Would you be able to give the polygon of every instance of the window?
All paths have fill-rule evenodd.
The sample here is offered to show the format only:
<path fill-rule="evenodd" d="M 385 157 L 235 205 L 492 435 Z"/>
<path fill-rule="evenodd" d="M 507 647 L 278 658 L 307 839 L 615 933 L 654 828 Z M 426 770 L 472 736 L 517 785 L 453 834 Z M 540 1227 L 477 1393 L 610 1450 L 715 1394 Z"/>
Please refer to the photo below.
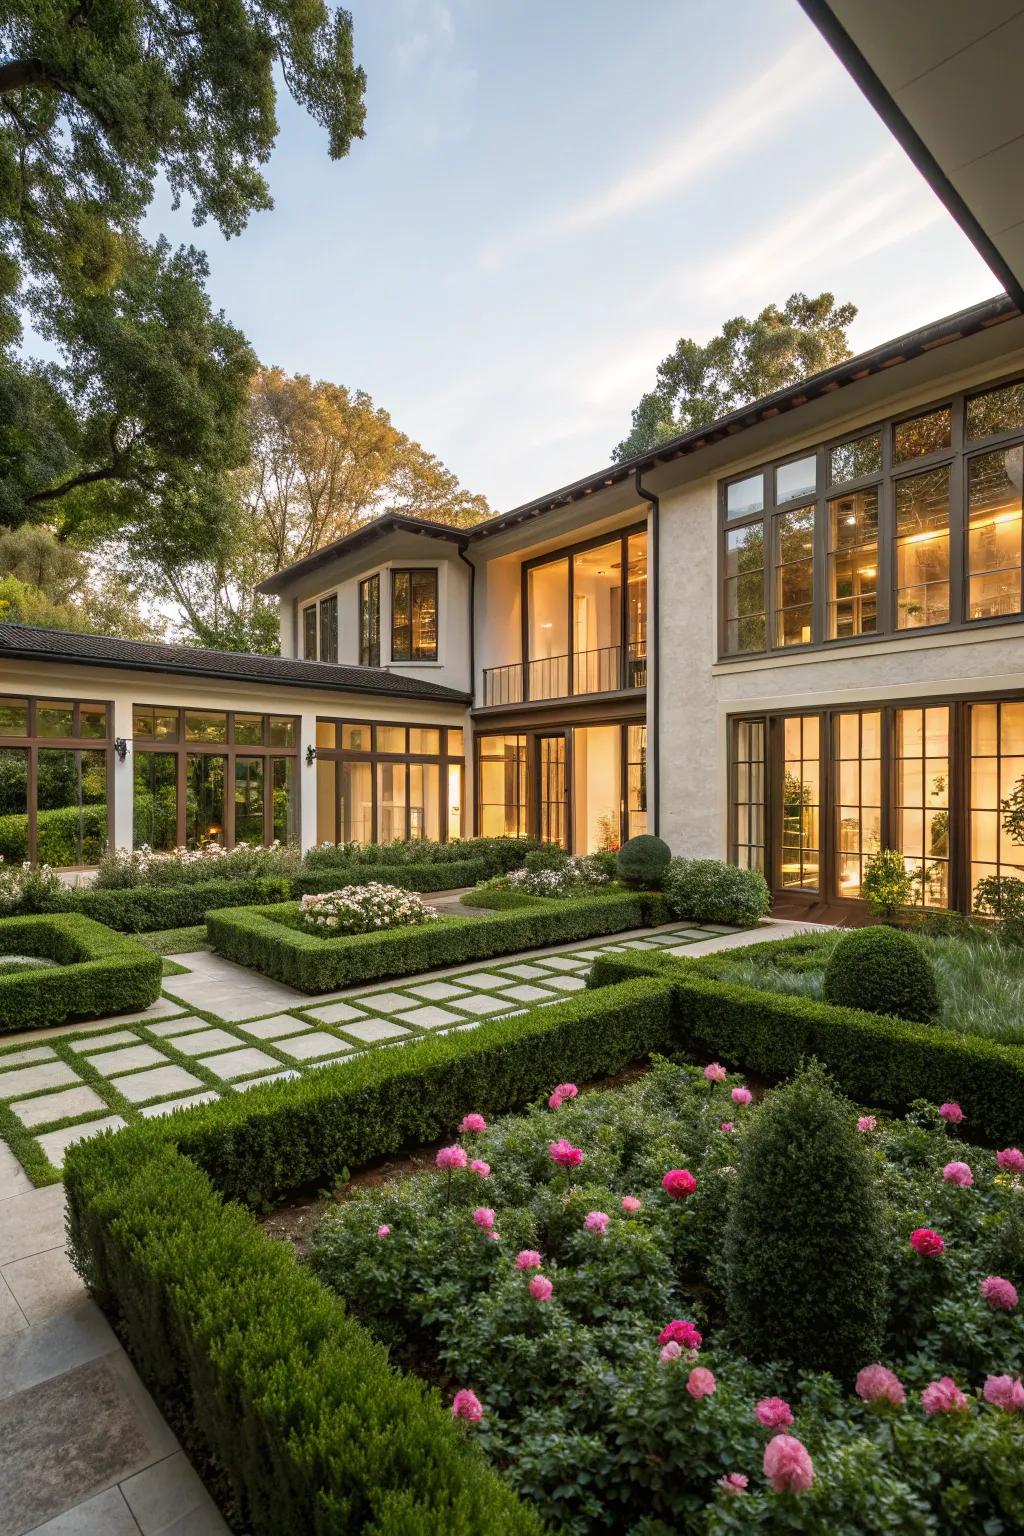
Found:
<path fill-rule="evenodd" d="M 948 406 L 896 424 L 893 429 L 893 455 L 895 462 L 899 463 L 950 448 L 951 442 L 951 412 Z"/>
<path fill-rule="evenodd" d="M 96 865 L 109 838 L 110 709 L 104 703 L 5 697 L 0 699 L 0 858 L 5 864 L 46 863 L 55 868 Z"/>
<path fill-rule="evenodd" d="M 874 633 L 877 627 L 878 493 L 876 488 L 839 497 L 829 502 L 829 633 L 832 638 Z"/>
<path fill-rule="evenodd" d="M 525 836 L 527 832 L 526 763 L 526 737 L 522 735 L 485 735 L 478 737 L 479 799 L 479 827 L 481 836 Z"/>
<path fill-rule="evenodd" d="M 648 541 L 647 530 L 628 536 L 627 543 L 626 645 L 624 687 L 647 687 L 647 649 Z"/>
<path fill-rule="evenodd" d="M 733 737 L 732 828 L 732 859 L 739 867 L 758 870 L 763 874 L 766 869 L 766 729 L 764 719 L 735 721 Z"/>
<path fill-rule="evenodd" d="M 829 451 L 829 483 L 834 486 L 856 481 L 880 473 L 882 468 L 882 448 L 880 435 L 875 432 L 837 445 Z"/>
<path fill-rule="evenodd" d="M 975 891 L 979 880 L 994 877 L 1024 878 L 1024 846 L 1016 840 L 1015 821 L 1006 821 L 1012 796 L 1019 795 L 1024 784 L 1024 700 L 974 704 L 970 710 L 970 789 L 971 891 Z"/>
<path fill-rule="evenodd" d="M 400 662 L 437 661 L 438 593 L 437 588 L 438 578 L 436 568 L 417 570 L 396 570 L 392 572 L 392 660 Z"/>
<path fill-rule="evenodd" d="M 178 755 L 174 752 L 136 751 L 133 756 L 133 844 L 136 848 L 147 846 L 157 852 L 172 851 L 178 844 Z"/>
<path fill-rule="evenodd" d="M 359 611 L 360 639 L 359 643 L 360 665 L 374 667 L 380 666 L 380 578 L 379 573 L 359 582 Z"/>
<path fill-rule="evenodd" d="M 1024 382 L 1017 382 L 978 394 L 968 399 L 966 405 L 966 440 L 972 443 L 1006 432 L 1017 432 L 1024 429 Z"/>
<path fill-rule="evenodd" d="M 527 576 L 528 645 L 528 696 L 532 699 L 549 699 L 565 697 L 569 692 L 569 562 L 566 557 L 530 566 Z"/>
<path fill-rule="evenodd" d="M 728 486 L 726 496 L 726 509 L 728 518 L 733 519 L 744 517 L 764 510 L 764 474 L 758 474 L 733 482 Z"/>
<path fill-rule="evenodd" d="M 784 887 L 817 891 L 819 887 L 820 840 L 820 805 L 819 720 L 817 716 L 792 716 L 783 720 L 784 775 L 782 791 L 781 882 Z"/>
<path fill-rule="evenodd" d="M 950 709 L 946 706 L 895 710 L 896 812 L 896 844 L 914 881 L 914 904 L 930 908 L 945 908 L 949 902 L 950 829 L 949 792 Z"/>
<path fill-rule="evenodd" d="M 227 713 L 201 713 L 187 710 L 184 715 L 185 737 L 187 741 L 223 743 L 227 741 Z"/>
<path fill-rule="evenodd" d="M 881 779 L 881 714 L 877 710 L 839 714 L 833 721 L 833 777 L 835 785 L 836 815 L 835 845 L 838 857 L 837 881 L 839 896 L 854 897 L 861 895 L 866 860 L 881 848 L 882 804 Z"/>
<path fill-rule="evenodd" d="M 566 739 L 563 732 L 556 735 L 540 737 L 538 743 L 538 764 L 539 786 L 538 799 L 540 840 L 563 848 L 567 847 L 566 808 Z"/>
<path fill-rule="evenodd" d="M 438 756 L 440 749 L 440 732 L 437 728 L 415 727 L 410 727 L 408 751 L 414 755 L 423 755 Z"/>
<path fill-rule="evenodd" d="M 377 725 L 376 730 L 376 749 L 378 753 L 404 754 L 407 750 L 407 735 L 405 726 Z"/>
<path fill-rule="evenodd" d="M 647 800 L 647 724 L 631 724 L 626 726 L 626 768 L 627 772 L 626 795 L 627 837 L 646 834 L 648 829 Z"/>
<path fill-rule="evenodd" d="M 813 496 L 817 486 L 817 458 L 815 453 L 778 466 L 776 470 L 776 503 L 780 504 L 800 497 Z"/>
<path fill-rule="evenodd" d="M 303 659 L 317 661 L 317 610 L 315 602 L 302 609 Z"/>
<path fill-rule="evenodd" d="M 764 523 L 760 521 L 726 532 L 725 594 L 725 648 L 728 653 L 734 654 L 765 649 L 766 642 L 765 576 L 764 563 Z"/>
<path fill-rule="evenodd" d="M 321 662 L 338 662 L 338 596 L 334 595 L 319 601 L 319 658 Z"/>
<path fill-rule="evenodd" d="M 775 643 L 779 646 L 806 644 L 812 640 L 813 564 L 814 506 L 808 506 L 777 515 L 774 520 L 776 545 Z"/>
<path fill-rule="evenodd" d="M 439 726 L 401 725 L 319 719 L 317 723 L 317 840 L 330 843 L 453 839 L 462 836 L 464 764 L 461 727 L 446 732 Z"/>
<path fill-rule="evenodd" d="M 1020 446 L 983 454 L 971 459 L 968 464 L 968 510 L 967 543 L 968 595 L 967 619 L 974 620 L 1018 613 L 1021 608 L 1021 564 L 1022 486 L 1024 482 L 1024 451 Z"/>
<path fill-rule="evenodd" d="M 579 551 L 572 558 L 572 623 L 573 691 L 577 694 L 612 691 L 618 688 L 622 614 L 622 580 L 623 576 L 621 538 L 609 543 Z"/>
<path fill-rule="evenodd" d="M 261 844 L 264 839 L 264 779 L 265 761 L 262 756 L 239 756 L 234 758 L 234 790 L 235 842 Z"/>
<path fill-rule="evenodd" d="M 236 714 L 234 718 L 235 729 L 234 736 L 236 744 L 258 745 L 263 743 L 264 717 L 260 715 L 250 715 Z"/>
<path fill-rule="evenodd" d="M 948 465 L 898 480 L 895 486 L 896 582 L 897 627 L 903 629 L 948 623 L 950 615 L 950 471 Z"/>

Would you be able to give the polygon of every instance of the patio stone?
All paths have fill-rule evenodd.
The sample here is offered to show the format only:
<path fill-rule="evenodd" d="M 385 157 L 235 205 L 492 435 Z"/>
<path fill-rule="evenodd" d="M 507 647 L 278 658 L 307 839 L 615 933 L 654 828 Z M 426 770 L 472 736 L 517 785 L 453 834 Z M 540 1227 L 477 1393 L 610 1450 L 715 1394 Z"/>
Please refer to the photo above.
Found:
<path fill-rule="evenodd" d="M 150 1118 L 162 1117 L 180 1109 L 184 1109 L 218 1099 L 220 1095 L 214 1089 L 209 1089 L 203 1092 L 190 1095 L 183 1098 L 169 1100 L 143 1107 L 140 1112 L 143 1117 Z"/>
<path fill-rule="evenodd" d="M 0 1072 L 0 1099 L 19 1098 L 25 1095 L 82 1081 L 70 1067 L 60 1060 L 52 1062 L 45 1062 L 6 1072 Z"/>
<path fill-rule="evenodd" d="M 255 1038 L 275 1040 L 307 1031 L 311 1027 L 301 1020 L 289 1015 L 279 1014 L 269 1018 L 240 1024 L 239 1028 L 242 1032 Z"/>
<path fill-rule="evenodd" d="M 65 1153 L 74 1142 L 90 1137 L 108 1129 L 122 1129 L 126 1123 L 120 1115 L 111 1115 L 102 1119 L 46 1133 L 37 1138 L 48 1160 L 57 1168 L 62 1167 Z"/>
<path fill-rule="evenodd" d="M 182 1451 L 172 1455 L 128 1479 L 121 1486 L 121 1491 L 143 1536 L 152 1536 L 172 1530 L 189 1533 L 193 1536 L 210 1536 L 227 1530 L 203 1483 Z"/>
<path fill-rule="evenodd" d="M 505 1004 L 501 999 L 493 996 L 476 994 L 470 994 L 459 999 L 457 1005 L 460 1010 L 479 1015 L 484 1015 L 496 1012 L 503 1008 Z"/>
<path fill-rule="evenodd" d="M 241 1092 L 260 1085 L 277 1081 L 292 1080 L 301 1076 L 301 1072 L 291 1069 L 285 1069 L 277 1072 L 264 1075 L 234 1084 L 235 1090 Z"/>
<path fill-rule="evenodd" d="M 166 1064 L 154 1069 L 111 1080 L 113 1086 L 131 1103 L 138 1104 L 150 1099 L 201 1088 L 203 1082 L 177 1064 Z"/>
<path fill-rule="evenodd" d="M 0 1275 L 0 1340 L 26 1330 L 29 1325 L 21 1308 L 6 1283 L 2 1275 Z"/>
<path fill-rule="evenodd" d="M 5 1142 L 0 1141 L 0 1201 L 5 1201 L 15 1196 L 31 1191 L 34 1187 L 24 1170 L 19 1160 Z"/>
<path fill-rule="evenodd" d="M 254 1047 L 241 1047 L 203 1060 L 203 1065 L 225 1080 L 241 1077 L 267 1069 L 279 1068 L 280 1064 L 277 1059 Z"/>
<path fill-rule="evenodd" d="M 189 1007 L 200 1007 L 229 1022 L 253 1019 L 270 1013 L 276 1008 L 289 1007 L 309 1001 L 305 994 L 208 951 L 201 951 L 174 957 L 178 962 L 189 967 L 187 973 L 164 977 L 164 991 Z"/>
<path fill-rule="evenodd" d="M 0 1056 L 0 1071 L 44 1060 L 50 1060 L 55 1059 L 55 1053 L 51 1048 L 44 1046 L 13 1052 L 8 1055 Z"/>
<path fill-rule="evenodd" d="M 360 1002 L 365 1006 L 370 1007 L 377 1011 L 389 1013 L 407 1009 L 410 1005 L 410 998 L 402 994 L 391 991 L 361 997 Z"/>
<path fill-rule="evenodd" d="M 475 990 L 480 989 L 500 988 L 507 984 L 504 977 L 485 972 L 481 972 L 464 975 L 460 975 L 457 979 L 461 986 Z"/>
<path fill-rule="evenodd" d="M 119 1045 L 140 1043 L 137 1035 L 132 1030 L 117 1030 L 105 1035 L 95 1035 L 87 1037 L 76 1037 L 68 1041 L 69 1047 L 77 1052 L 83 1052 L 91 1050 L 100 1050 Z"/>
<path fill-rule="evenodd" d="M 442 1025 L 458 1022 L 460 1016 L 438 1006 L 428 1005 L 400 1014 L 401 1022 L 429 1029 L 437 1028 Z"/>
<path fill-rule="evenodd" d="M 446 982 L 437 981 L 410 987 L 409 991 L 417 997 L 436 1002 L 459 997 L 463 994 L 463 988 Z"/>
<path fill-rule="evenodd" d="M 547 957 L 543 962 L 545 969 L 549 970 L 554 969 L 568 972 L 586 968 L 586 961 L 575 955 L 571 956 L 556 956 Z"/>
<path fill-rule="evenodd" d="M 167 1045 L 188 1055 L 197 1056 L 224 1049 L 229 1049 L 238 1045 L 237 1037 L 223 1030 L 215 1028 L 208 1028 L 183 1036 L 167 1036 Z"/>
<path fill-rule="evenodd" d="M 338 1001 L 306 1010 L 311 1017 L 323 1023 L 336 1023 L 365 1018 L 365 1011 L 342 1001 Z"/>
<path fill-rule="evenodd" d="M 312 1061 L 307 1064 L 309 1068 L 318 1068 L 329 1067 L 343 1062 L 347 1062 L 357 1058 L 352 1055 L 346 1056 L 333 1056 Z M 397 1044 L 401 1044 L 405 1042 L 394 1042 Z"/>
<path fill-rule="evenodd" d="M 208 1021 L 196 1016 L 180 1016 L 174 1019 L 157 1022 L 148 1026 L 149 1032 L 160 1038 L 208 1028 Z"/>
<path fill-rule="evenodd" d="M 525 984 L 506 988 L 506 996 L 519 1002 L 551 1001 L 551 993 L 546 989 L 529 984 Z"/>
<path fill-rule="evenodd" d="M 586 978 L 576 975 L 563 975 L 548 976 L 546 985 L 564 992 L 578 991 L 586 988 Z"/>
<path fill-rule="evenodd" d="M 11 1263 L 4 1268 L 3 1277 L 29 1325 L 34 1326 L 84 1301 L 87 1297 L 84 1283 L 73 1268 L 63 1247 L 56 1247 Z"/>
<path fill-rule="evenodd" d="M 141 1023 L 149 1025 L 150 1021 L 155 1021 L 173 1013 L 181 1013 L 181 1005 L 161 995 L 155 1002 L 145 1009 L 93 1021 L 96 1026 L 107 1023 L 128 1024 Z"/>
<path fill-rule="evenodd" d="M 359 1041 L 369 1043 L 397 1036 L 407 1036 L 409 1031 L 394 1022 L 385 1020 L 368 1020 L 362 1023 L 355 1023 L 343 1026 L 345 1035 L 350 1035 Z"/>
<path fill-rule="evenodd" d="M 603 951 L 599 950 L 590 949 L 573 951 L 571 957 L 575 961 L 586 961 L 591 962 L 597 959 Z M 545 963 L 551 963 L 550 961 Z"/>
<path fill-rule="evenodd" d="M 106 1112 L 108 1107 L 102 1098 L 88 1085 L 83 1084 L 57 1093 L 43 1095 L 11 1104 L 11 1109 L 26 1128 L 90 1112 Z"/>
<path fill-rule="evenodd" d="M 296 1060 L 303 1061 L 335 1053 L 344 1047 L 344 1042 L 340 1041 L 337 1036 L 320 1031 L 314 1031 L 297 1038 L 289 1038 L 282 1041 L 278 1047 L 282 1053 Z"/>
<path fill-rule="evenodd" d="M 139 1043 L 133 1046 L 87 1057 L 89 1063 L 106 1076 L 139 1068 L 167 1064 L 167 1058 L 155 1048 L 145 1043 Z"/>
<path fill-rule="evenodd" d="M 546 978 L 548 973 L 541 967 L 537 965 L 527 963 L 525 964 L 515 964 L 502 967 L 506 975 L 514 977 L 520 980 L 527 981 Z"/>
<path fill-rule="evenodd" d="M 119 1488 L 115 1486 L 107 1489 L 34 1528 L 29 1536 L 100 1536 L 138 1536 L 139 1529 Z"/>

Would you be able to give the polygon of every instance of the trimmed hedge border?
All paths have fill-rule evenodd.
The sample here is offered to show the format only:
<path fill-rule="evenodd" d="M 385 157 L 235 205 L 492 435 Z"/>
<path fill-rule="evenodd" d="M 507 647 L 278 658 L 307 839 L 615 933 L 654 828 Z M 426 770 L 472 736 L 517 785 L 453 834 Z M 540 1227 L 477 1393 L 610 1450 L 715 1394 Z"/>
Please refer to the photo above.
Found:
<path fill-rule="evenodd" d="M 1018 1140 L 1024 1125 L 1024 1048 L 1004 1045 L 980 1037 L 958 1036 L 939 1028 L 792 995 L 763 991 L 714 977 L 715 956 L 691 960 L 648 953 L 601 955 L 593 965 L 588 986 L 599 988 L 646 976 L 670 983 L 677 1049 L 695 1048 L 721 1058 L 727 1065 L 774 1081 L 791 1075 L 805 1058 L 814 1057 L 824 1064 L 845 1093 L 857 1102 L 902 1111 L 915 1099 L 956 1100 L 964 1109 L 970 1130 L 999 1142 Z"/>
<path fill-rule="evenodd" d="M 312 995 L 363 982 L 410 975 L 476 960 L 669 922 L 667 906 L 659 893 L 626 891 L 564 900 L 528 898 L 514 909 L 476 918 L 444 918 L 428 924 L 322 939 L 278 920 L 298 913 L 298 906 L 232 909 L 207 913 L 207 935 L 215 950 L 226 957 Z"/>
<path fill-rule="evenodd" d="M 412 863 L 391 866 L 366 863 L 316 868 L 301 873 L 291 881 L 294 895 L 329 892 L 351 885 L 360 886 L 374 881 L 413 891 L 445 891 L 474 886 L 486 877 L 488 868 L 484 859 L 466 859 L 458 861 Z"/>
<path fill-rule="evenodd" d="M 198 1450 L 213 1460 L 241 1523 L 258 1532 L 374 1531 L 374 1536 L 480 1536 L 542 1536 L 542 1523 L 486 1463 L 431 1389 L 391 1367 L 386 1352 L 296 1260 L 290 1247 L 266 1237 L 236 1200 L 260 1203 L 279 1198 L 297 1185 L 417 1143 L 449 1136 L 468 1106 L 493 1115 L 519 1109 L 564 1077 L 594 1078 L 671 1044 L 670 989 L 657 980 L 643 979 L 578 996 L 514 1019 L 485 1022 L 469 1035 L 425 1039 L 396 1051 L 377 1051 L 291 1082 L 272 1083 L 186 1112 L 80 1142 L 69 1150 L 65 1171 L 72 1258 L 101 1307 L 114 1319 L 141 1374 L 157 1400 L 194 1425 Z"/>
<path fill-rule="evenodd" d="M 133 939 L 115 932 L 80 913 L 54 913 L 0 919 L 0 952 L 32 954 L 58 961 L 57 966 L 0 976 L 0 1033 L 61 1024 L 67 1020 L 147 1008 L 160 995 L 162 959 Z"/>
<path fill-rule="evenodd" d="M 186 885 L 159 885 L 118 888 L 83 887 L 68 892 L 72 909 L 122 932 L 139 933 L 201 924 L 209 910 L 287 901 L 292 895 L 292 884 L 287 878 L 265 877 L 246 880 L 231 879 L 215 880 Z"/>

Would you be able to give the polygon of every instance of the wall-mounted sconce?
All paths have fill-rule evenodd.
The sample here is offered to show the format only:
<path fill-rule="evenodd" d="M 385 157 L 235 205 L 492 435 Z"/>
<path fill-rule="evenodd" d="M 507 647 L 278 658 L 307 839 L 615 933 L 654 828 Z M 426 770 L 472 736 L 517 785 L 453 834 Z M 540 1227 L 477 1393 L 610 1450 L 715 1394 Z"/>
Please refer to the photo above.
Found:
<path fill-rule="evenodd" d="M 307 766 L 311 766 L 316 761 L 317 755 L 317 750 L 314 745 L 307 746 L 306 759 Z"/>
<path fill-rule="evenodd" d="M 114 744 L 114 748 L 119 761 L 123 763 L 126 760 L 128 752 L 128 744 L 126 739 L 122 737 L 116 737 Z"/>

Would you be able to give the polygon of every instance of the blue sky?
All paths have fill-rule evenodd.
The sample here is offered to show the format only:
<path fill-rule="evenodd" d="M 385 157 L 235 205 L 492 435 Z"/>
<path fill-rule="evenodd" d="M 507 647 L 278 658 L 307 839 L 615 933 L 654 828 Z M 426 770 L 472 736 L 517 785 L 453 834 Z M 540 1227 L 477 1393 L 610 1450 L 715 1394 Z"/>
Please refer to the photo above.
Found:
<path fill-rule="evenodd" d="M 352 0 L 357 56 L 368 74 L 367 137 L 339 164 L 328 161 L 322 134 L 286 97 L 280 103 L 280 138 L 268 171 L 275 206 L 232 242 L 158 203 L 151 222 L 177 240 L 193 240 L 210 254 L 212 298 L 247 334 L 263 361 L 369 391 L 394 419 L 500 511 L 600 467 L 628 427 L 630 411 L 680 334 L 706 339 L 733 313 L 750 313 L 797 290 L 831 290 L 861 307 L 850 337 L 857 350 L 996 292 L 999 286 L 792 0 L 504 0 Z"/>

